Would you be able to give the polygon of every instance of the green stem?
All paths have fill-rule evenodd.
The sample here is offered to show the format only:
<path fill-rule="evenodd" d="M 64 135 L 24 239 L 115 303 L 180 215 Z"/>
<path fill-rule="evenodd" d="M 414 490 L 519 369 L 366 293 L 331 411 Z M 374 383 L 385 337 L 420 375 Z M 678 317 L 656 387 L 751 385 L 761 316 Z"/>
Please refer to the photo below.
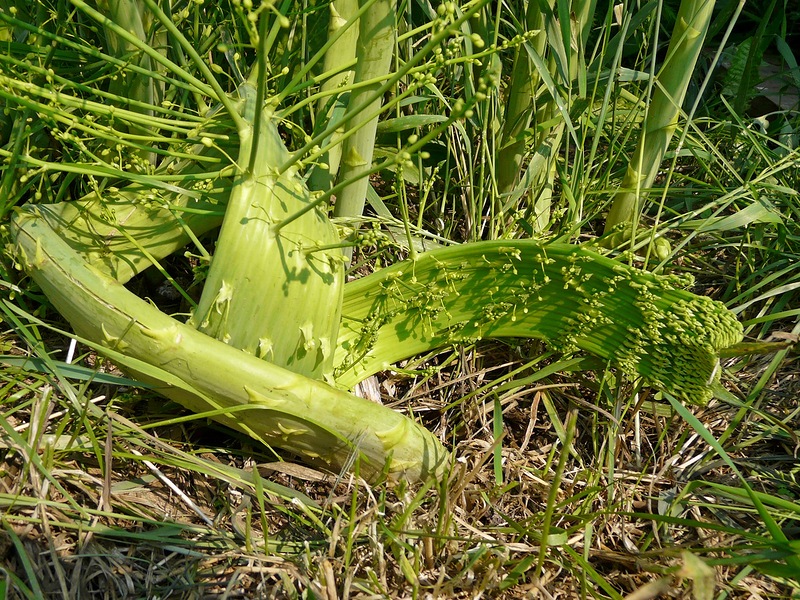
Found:
<path fill-rule="evenodd" d="M 544 339 L 558 351 L 569 353 L 581 349 L 615 364 L 628 374 L 644 377 L 648 382 L 698 404 L 710 398 L 710 384 L 717 375 L 719 350 L 741 340 L 742 326 L 722 304 L 676 288 L 677 280 L 638 270 L 579 246 L 560 244 L 543 245 L 531 240 L 503 240 L 442 248 L 419 255 L 416 261 L 403 261 L 346 285 L 336 360 L 337 382 L 348 387 L 400 360 L 452 344 L 469 343 L 485 338 L 512 337 Z"/>
<path fill-rule="evenodd" d="M 383 97 L 385 93 L 395 86 L 397 81 L 410 74 L 417 65 L 455 31 L 459 31 L 460 27 L 485 5 L 491 0 L 478 0 L 455 21 L 449 26 L 432 36 L 430 40 L 378 88 L 368 102 L 372 102 Z M 348 110 L 340 121 L 332 123 L 303 146 L 292 154 L 290 159 L 280 167 L 279 171 L 282 172 L 304 159 L 313 148 L 318 145 L 327 137 L 341 127 L 345 126 L 350 120 L 356 116 L 357 112 Z"/>
<path fill-rule="evenodd" d="M 345 181 L 354 180 L 338 194 L 334 210 L 334 217 L 357 217 L 362 214 L 369 180 L 365 174 L 371 168 L 378 120 L 382 98 L 375 93 L 382 86 L 375 84 L 351 92 L 347 111 L 355 116 L 348 123 L 348 127 L 356 132 L 343 143 L 340 178 Z M 395 47 L 395 20 L 396 0 L 376 0 L 360 19 L 357 49 L 357 61 L 354 78 L 356 83 L 388 74 Z"/>
<path fill-rule="evenodd" d="M 638 221 L 642 206 L 643 192 L 652 186 L 677 125 L 679 113 L 704 41 L 714 6 L 714 0 L 682 0 L 665 61 L 655 81 L 655 89 L 647 113 L 637 147 L 619 190 L 612 201 L 612 206 L 606 221 L 605 233 L 609 233 L 622 223 Z"/>
<path fill-rule="evenodd" d="M 523 155 L 525 151 L 526 139 L 523 134 L 528 127 L 532 116 L 536 111 L 535 93 L 539 85 L 540 78 L 529 57 L 525 47 L 517 47 L 505 112 L 501 142 L 497 157 L 498 193 L 503 194 L 511 192 L 520 174 Z M 536 0 L 529 0 L 525 17 L 526 31 L 539 31 L 528 42 L 534 51 L 543 56 L 546 46 L 546 35 L 544 29 L 544 17 Z"/>
<path fill-rule="evenodd" d="M 277 97 L 276 104 L 282 104 L 285 99 L 291 94 L 295 92 L 309 73 L 319 61 L 323 59 L 332 46 L 336 44 L 340 38 L 348 32 L 349 27 L 340 27 L 330 36 L 328 40 L 317 52 L 310 60 L 305 63 L 292 80 Z M 366 0 L 357 11 L 351 17 L 349 21 L 354 21 L 359 18 L 368 10 L 374 0 Z"/>
<path fill-rule="evenodd" d="M 330 5 L 329 37 L 335 36 L 336 40 L 326 52 L 323 67 L 324 73 L 333 72 L 337 73 L 324 81 L 320 89 L 321 99 L 328 99 L 319 103 L 315 123 L 327 123 L 338 120 L 345 111 L 347 98 L 353 93 L 339 93 L 338 89 L 351 83 L 353 72 L 349 69 L 356 60 L 356 48 L 358 29 L 353 26 L 353 18 L 358 9 L 358 0 L 334 0 Z M 325 191 L 331 188 L 338 172 L 342 149 L 335 133 L 323 141 L 321 145 L 333 144 L 327 152 L 320 155 L 319 162 L 326 164 L 325 169 L 314 164 L 309 177 L 309 187 L 316 191 Z M 336 35 L 342 28 L 347 28 L 341 36 Z"/>
<path fill-rule="evenodd" d="M 414 481 L 444 474 L 449 456 L 436 437 L 400 413 L 279 367 L 209 337 L 173 319 L 84 262 L 41 216 L 41 208 L 29 206 L 14 217 L 12 228 L 18 261 L 30 274 L 84 342 L 121 365 L 133 375 L 194 412 L 216 411 L 213 418 L 262 442 L 284 448 L 312 463 L 337 472 L 357 460 L 361 475 L 373 481 L 386 471 L 393 477 Z"/>
<path fill-rule="evenodd" d="M 236 177 L 203 292 L 189 323 L 209 335 L 276 364 L 315 378 L 328 376 L 332 369 L 333 350 L 338 330 L 343 280 L 343 266 L 339 249 L 308 253 L 306 249 L 320 245 L 333 246 L 339 239 L 334 226 L 321 211 L 315 210 L 304 182 L 294 168 L 278 175 L 277 166 L 289 156 L 267 107 L 260 108 L 263 91 L 248 89 L 246 84 L 240 88 L 246 99 L 245 115 L 253 114 L 254 126 L 239 130 L 241 149 L 237 163 L 250 168 Z M 303 216 L 286 225 L 286 217 L 303 210 Z M 264 86 L 264 69 L 259 76 L 259 88 Z"/>

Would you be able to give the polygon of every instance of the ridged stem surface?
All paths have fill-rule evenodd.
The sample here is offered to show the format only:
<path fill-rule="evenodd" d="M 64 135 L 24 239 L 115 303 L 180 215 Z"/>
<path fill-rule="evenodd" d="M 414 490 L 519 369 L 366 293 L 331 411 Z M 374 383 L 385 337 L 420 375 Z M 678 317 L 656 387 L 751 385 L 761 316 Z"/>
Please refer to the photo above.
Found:
<path fill-rule="evenodd" d="M 605 233 L 609 233 L 621 223 L 637 221 L 642 207 L 640 202 L 642 191 L 651 187 L 661 167 L 662 161 L 677 125 L 678 116 L 708 29 L 715 2 L 711 0 L 682 0 L 664 64 L 657 76 L 652 98 L 637 146 L 619 190 L 615 196 L 605 226 Z"/>
<path fill-rule="evenodd" d="M 47 208 L 32 206 L 19 210 L 12 223 L 17 261 L 29 272 L 59 312 L 67 319 L 76 333 L 142 381 L 153 384 L 157 391 L 195 412 L 218 411 L 213 418 L 260 441 L 286 449 L 312 463 L 322 465 L 334 471 L 352 468 L 353 460 L 358 458 L 361 476 L 374 480 L 386 467 L 391 475 L 412 480 L 441 475 L 449 455 L 432 434 L 398 412 L 277 366 L 214 339 L 171 318 L 88 264 L 51 228 L 40 213 Z"/>
<path fill-rule="evenodd" d="M 279 174 L 276 167 L 288 158 L 288 153 L 268 110 L 253 106 L 253 117 L 245 116 L 251 124 L 238 133 L 241 147 L 238 161 L 241 171 L 235 180 L 202 296 L 188 324 L 211 336 L 276 364 L 317 379 L 331 374 L 333 350 L 337 334 L 344 274 L 340 248 L 329 248 L 339 241 L 337 232 L 325 214 L 316 209 L 308 211 L 284 227 L 276 227 L 282 221 L 310 204 L 309 192 L 295 167 Z M 327 246 L 328 250 L 316 251 L 317 246 Z"/>

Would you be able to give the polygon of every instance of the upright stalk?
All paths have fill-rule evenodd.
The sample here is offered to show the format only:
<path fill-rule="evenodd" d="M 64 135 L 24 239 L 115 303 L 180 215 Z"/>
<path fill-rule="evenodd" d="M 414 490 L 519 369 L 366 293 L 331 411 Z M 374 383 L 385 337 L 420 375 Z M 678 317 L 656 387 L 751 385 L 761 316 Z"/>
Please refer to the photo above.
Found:
<path fill-rule="evenodd" d="M 501 194 L 511 193 L 519 177 L 527 140 L 524 134 L 530 123 L 532 115 L 536 112 L 536 91 L 539 85 L 540 77 L 528 55 L 528 50 L 523 46 L 519 46 L 516 51 L 505 114 L 501 143 L 497 158 L 497 168 L 498 190 Z M 531 0 L 527 6 L 525 18 L 526 32 L 536 32 L 527 43 L 533 51 L 543 57 L 546 46 L 546 35 L 544 29 L 544 16 L 536 0 Z"/>
<path fill-rule="evenodd" d="M 123 99 L 136 102 L 123 102 L 124 107 L 148 116 L 154 115 L 152 109 L 142 107 L 141 103 L 153 106 L 156 101 L 155 79 L 148 77 L 144 77 L 135 73 L 128 69 L 123 69 L 111 80 L 109 91 Z M 111 0 L 99 3 L 108 13 L 112 21 L 119 25 L 143 43 L 149 41 L 145 30 L 144 9 L 141 0 Z M 111 28 L 105 25 L 106 37 L 110 52 L 113 56 L 127 61 L 149 71 L 153 71 L 155 66 L 149 55 L 141 51 L 134 45 L 119 35 Z M 139 153 L 150 163 L 154 163 L 155 153 Z M 139 126 L 136 133 L 148 133 L 148 128 Z"/>
<path fill-rule="evenodd" d="M 294 166 L 278 175 L 278 166 L 288 159 L 288 152 L 272 119 L 272 112 L 264 103 L 266 65 L 260 64 L 257 91 L 244 84 L 246 126 L 239 129 L 240 149 L 238 164 L 241 170 L 234 184 L 202 296 L 189 323 L 202 332 L 275 364 L 316 379 L 329 376 L 332 370 L 333 348 L 337 336 L 343 284 L 343 266 L 340 249 L 335 248 L 339 236 L 327 216 L 317 209 L 309 210 L 286 226 L 277 227 L 285 219 L 312 203 L 307 189 Z"/>
<path fill-rule="evenodd" d="M 378 117 L 369 118 L 381 105 L 382 99 L 374 94 L 382 85 L 378 82 L 351 91 L 348 112 L 354 114 L 347 127 L 357 131 L 345 141 L 342 151 L 342 161 L 338 179 L 345 182 L 357 176 L 352 184 L 346 186 L 337 198 L 333 215 L 340 217 L 361 215 L 365 202 L 366 192 L 369 181 L 367 176 L 357 177 L 368 172 L 372 163 Z M 375 0 L 360 20 L 355 73 L 355 84 L 384 76 L 388 73 L 395 47 L 395 20 L 396 0 Z"/>
<path fill-rule="evenodd" d="M 323 72 L 340 71 L 335 75 L 329 78 L 321 85 L 320 92 L 331 92 L 352 82 L 353 72 L 349 67 L 356 60 L 356 46 L 359 30 L 354 24 L 347 25 L 359 9 L 358 0 L 333 0 L 330 4 L 330 18 L 328 30 L 329 39 L 344 27 L 348 27 L 326 52 L 323 63 Z M 342 153 L 342 146 L 338 143 L 320 156 L 309 177 L 309 187 L 316 191 L 328 191 L 332 187 L 338 171 Z M 316 113 L 316 125 L 323 124 L 323 130 L 328 123 L 340 119 L 345 111 L 351 94 L 347 92 L 327 97 L 321 102 Z M 326 146 L 340 136 L 339 132 L 335 132 L 324 139 L 320 146 Z"/>
<path fill-rule="evenodd" d="M 647 113 L 637 147 L 619 190 L 613 200 L 611 209 L 606 221 L 605 232 L 609 234 L 616 226 L 626 223 L 636 223 L 642 208 L 643 191 L 652 186 L 677 124 L 678 116 L 706 35 L 714 6 L 714 0 L 682 0 L 665 62 L 655 81 L 655 88 Z"/>

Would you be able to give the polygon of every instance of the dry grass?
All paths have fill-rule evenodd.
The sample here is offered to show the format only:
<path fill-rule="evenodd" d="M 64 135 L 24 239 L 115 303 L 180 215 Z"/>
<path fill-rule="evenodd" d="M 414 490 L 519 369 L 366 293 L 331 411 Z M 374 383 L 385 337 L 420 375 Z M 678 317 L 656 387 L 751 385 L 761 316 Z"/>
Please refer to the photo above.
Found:
<path fill-rule="evenodd" d="M 792 591 L 785 583 L 746 566 L 746 557 L 761 550 L 754 538 L 763 527 L 747 504 L 708 485 L 737 486 L 737 478 L 681 420 L 646 392 L 612 397 L 596 378 L 583 374 L 549 376 L 531 385 L 497 394 L 489 383 L 531 375 L 541 364 L 518 371 L 534 348 L 494 343 L 442 354 L 415 378 L 384 373 L 379 381 L 383 403 L 410 408 L 454 450 L 457 460 L 447 481 L 416 489 L 400 483 L 370 487 L 354 476 L 327 474 L 289 462 L 277 462 L 273 454 L 214 426 L 190 420 L 143 429 L 139 426 L 180 414 L 143 391 L 96 397 L 90 385 L 83 396 L 96 408 L 78 415 L 68 397 L 76 387 L 52 387 L 42 376 L 22 382 L 9 375 L 3 444 L 0 551 L 11 597 L 94 598 L 371 598 L 581 598 L 789 598 Z M 797 480 L 797 361 L 789 357 L 759 409 L 787 423 L 780 431 L 757 414 L 747 416 L 725 446 L 754 488 L 779 498 L 795 499 L 800 491 Z M 718 439 L 737 417 L 737 408 L 717 402 L 695 413 Z M 714 597 L 692 590 L 707 580 L 686 560 L 685 549 L 716 565 Z M 740 386 L 757 377 L 764 362 L 754 361 L 738 376 Z M 796 538 L 796 515 L 788 517 L 787 536 Z M 287 487 L 268 490 L 268 482 Z"/>

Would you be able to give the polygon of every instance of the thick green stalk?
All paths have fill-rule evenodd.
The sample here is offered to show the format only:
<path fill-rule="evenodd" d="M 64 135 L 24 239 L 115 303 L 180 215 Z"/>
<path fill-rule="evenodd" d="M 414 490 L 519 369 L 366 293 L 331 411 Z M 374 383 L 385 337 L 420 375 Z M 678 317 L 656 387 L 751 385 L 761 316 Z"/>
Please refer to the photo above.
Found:
<path fill-rule="evenodd" d="M 345 187 L 337 197 L 334 212 L 336 217 L 353 217 L 362 215 L 369 178 L 359 176 L 368 172 L 372 163 L 378 117 L 373 116 L 381 105 L 381 98 L 374 95 L 382 84 L 376 82 L 351 91 L 348 112 L 355 115 L 345 126 L 358 131 L 345 140 L 342 150 L 342 159 L 338 180 L 345 181 L 358 177 L 352 184 Z M 395 20 L 396 0 L 375 0 L 360 20 L 354 83 L 364 82 L 385 76 L 389 71 L 395 47 Z"/>
<path fill-rule="evenodd" d="M 134 36 L 142 43 L 148 43 L 147 34 L 144 29 L 143 8 L 141 0 L 107 0 L 98 3 L 101 9 L 107 12 L 112 21 Z M 155 92 L 153 79 L 138 75 L 128 70 L 122 70 L 111 80 L 109 91 L 122 97 L 151 105 L 155 104 Z M 110 27 L 104 26 L 110 54 L 119 58 L 127 60 L 146 70 L 153 70 L 153 65 L 149 55 L 140 51 L 137 47 L 120 36 Z M 133 105 L 133 109 L 146 114 L 153 114 L 137 105 Z"/>
<path fill-rule="evenodd" d="M 664 64 L 656 79 L 654 90 L 638 144 L 619 190 L 612 201 L 612 206 L 606 221 L 605 233 L 609 233 L 622 223 L 637 221 L 641 210 L 642 191 L 652 186 L 677 124 L 679 113 L 707 32 L 714 5 L 714 0 L 682 0 Z"/>
<path fill-rule="evenodd" d="M 360 460 L 360 474 L 374 481 L 386 467 L 393 477 L 415 480 L 442 475 L 449 456 L 434 436 L 402 414 L 254 357 L 176 321 L 85 262 L 49 225 L 44 215 L 51 206 L 29 206 L 21 209 L 11 222 L 17 261 L 28 271 L 61 314 L 70 322 L 75 332 L 140 379 L 155 385 L 158 391 L 196 412 L 219 411 L 212 418 L 265 442 L 292 451 L 308 461 L 336 471 L 350 467 L 354 458 Z"/>
<path fill-rule="evenodd" d="M 323 73 L 339 70 L 338 74 L 327 79 L 320 88 L 320 93 L 331 92 L 352 82 L 353 72 L 349 68 L 356 58 L 356 45 L 358 37 L 358 28 L 352 23 L 326 52 L 323 64 Z M 309 188 L 316 191 L 328 191 L 332 186 L 338 172 L 343 147 L 338 143 L 320 156 L 309 177 Z M 330 96 L 325 96 L 316 113 L 316 122 L 323 125 L 323 129 L 332 121 L 339 119 L 344 115 L 350 95 L 349 92 Z M 330 4 L 330 18 L 328 30 L 329 38 L 346 25 L 359 9 L 358 0 L 333 0 Z M 336 140 L 339 134 L 335 131 L 319 144 L 323 147 Z M 318 166 L 322 164 L 326 167 Z"/>
<path fill-rule="evenodd" d="M 152 77 L 143 77 L 126 68 L 121 70 L 113 77 L 109 86 L 109 92 L 128 101 L 121 105 L 146 116 L 153 117 L 153 109 L 145 107 L 157 104 L 155 82 Z M 111 20 L 143 43 L 148 42 L 144 19 L 144 8 L 140 0 L 109 0 L 98 2 L 99 7 L 106 11 Z M 109 26 L 104 25 L 110 54 L 134 64 L 147 71 L 153 71 L 154 65 L 149 55 L 142 52 L 135 46 L 116 33 Z M 140 152 L 141 157 L 151 164 L 155 162 L 155 154 L 151 152 Z M 138 126 L 133 132 L 140 134 L 151 134 L 151 128 Z"/>
<path fill-rule="evenodd" d="M 447 345 L 497 337 L 541 338 L 563 353 L 584 350 L 615 364 L 628 374 L 641 376 L 649 383 L 692 402 L 703 403 L 710 397 L 710 384 L 717 378 L 719 350 L 738 342 L 743 334 L 740 323 L 722 304 L 676 288 L 681 281 L 635 269 L 582 247 L 563 244 L 541 245 L 531 240 L 505 240 L 450 247 L 431 251 L 348 284 L 345 289 L 342 326 L 336 356 L 338 384 L 350 386 L 400 360 Z"/>
<path fill-rule="evenodd" d="M 178 194 L 166 194 L 155 198 L 152 187 L 133 184 L 116 191 L 107 191 L 103 194 L 93 193 L 77 201 L 50 205 L 41 216 L 88 264 L 121 283 L 126 282 L 158 261 L 183 248 L 191 241 L 220 225 L 226 199 L 231 189 L 221 188 L 196 199 Z"/>
<path fill-rule="evenodd" d="M 502 195 L 511 193 L 521 173 L 522 159 L 526 149 L 526 138 L 524 134 L 528 127 L 532 116 L 536 111 L 536 92 L 539 85 L 540 78 L 530 59 L 526 48 L 522 46 L 517 48 L 505 110 L 503 128 L 500 149 L 497 156 L 497 170 L 498 190 Z M 526 32 L 534 32 L 526 43 L 530 45 L 533 51 L 543 57 L 546 46 L 546 35 L 544 29 L 544 17 L 536 0 L 529 0 L 525 17 Z"/>
<path fill-rule="evenodd" d="M 248 101 L 252 116 L 245 119 L 252 123 L 239 131 L 240 152 L 238 162 L 243 171 L 235 180 L 201 299 L 189 324 L 226 343 L 282 366 L 317 379 L 331 374 L 333 349 L 337 335 L 344 274 L 340 248 L 330 248 L 339 241 L 335 228 L 319 209 L 311 210 L 285 226 L 277 227 L 284 220 L 310 204 L 309 192 L 294 167 L 278 175 L 277 167 L 289 157 L 268 108 L 255 109 L 262 104 L 252 89 Z"/>

